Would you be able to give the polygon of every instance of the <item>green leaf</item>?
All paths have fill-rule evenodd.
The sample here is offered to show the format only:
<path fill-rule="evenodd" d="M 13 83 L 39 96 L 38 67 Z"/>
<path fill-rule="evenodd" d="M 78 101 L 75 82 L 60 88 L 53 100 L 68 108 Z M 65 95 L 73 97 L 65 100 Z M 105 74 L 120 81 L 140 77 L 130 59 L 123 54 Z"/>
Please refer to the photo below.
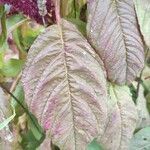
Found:
<path fill-rule="evenodd" d="M 88 145 L 87 150 L 104 150 L 101 145 L 97 143 L 95 139 Z"/>
<path fill-rule="evenodd" d="M 78 19 L 70 18 L 66 19 L 71 22 L 76 25 L 76 26 L 81 33 L 86 36 L 86 23 Z"/>
<path fill-rule="evenodd" d="M 23 88 L 20 82 L 16 87 L 15 92 L 14 90 L 13 94 L 22 104 L 24 101 L 24 93 Z M 15 98 L 12 98 L 12 102 L 13 102 L 15 107 L 19 104 L 13 99 Z"/>
<path fill-rule="evenodd" d="M 15 112 L 15 108 L 13 104 L 12 106 L 13 110 L 13 113 L 10 117 L 6 119 L 1 123 L 0 124 L 0 130 L 1 130 L 6 127 L 9 123 L 10 122 L 13 120 L 16 114 Z"/>
<path fill-rule="evenodd" d="M 0 26 L 2 30 L 1 32 L 0 39 L 0 50 L 1 48 L 5 42 L 7 37 L 7 33 L 6 22 L 6 14 L 4 6 L 0 5 L 0 14 L 1 26 Z"/>
<path fill-rule="evenodd" d="M 24 62 L 24 61 L 16 59 L 11 59 L 9 60 L 5 63 L 4 64 L 2 69 L 0 70 L 3 75 L 7 77 L 14 77 L 18 75 L 22 69 Z"/>
<path fill-rule="evenodd" d="M 27 133 L 23 134 L 22 135 L 22 139 L 21 146 L 22 146 L 24 150 L 36 150 L 36 149 L 40 144 L 41 143 L 37 140 L 35 138 L 32 132 L 31 131 L 30 129 Z"/>
<path fill-rule="evenodd" d="M 20 27 L 13 31 L 13 38 L 15 42 L 16 43 L 18 48 L 21 52 L 22 53 L 23 53 L 28 50 L 36 38 L 39 34 L 40 33 L 44 30 L 43 26 L 38 25 L 32 22 L 27 22 L 23 24 Z"/>
<path fill-rule="evenodd" d="M 0 53 L 0 70 L 3 66 L 3 61 L 4 55 L 1 51 Z"/>
<path fill-rule="evenodd" d="M 108 117 L 108 121 L 104 132 L 103 135 L 97 138 L 97 142 L 103 145 L 104 149 L 109 150 L 127 150 L 131 139 L 133 136 L 134 131 L 136 128 L 138 116 L 137 112 L 136 107 L 132 100 L 132 96 L 128 87 L 129 86 L 120 86 L 113 84 L 109 84 L 108 95 L 108 113 L 109 111 Z"/>
<path fill-rule="evenodd" d="M 28 20 L 20 14 L 15 14 L 17 15 L 13 15 L 7 18 L 6 20 L 6 24 L 8 31 L 8 33 L 10 33 L 17 28 L 26 21 Z"/>
<path fill-rule="evenodd" d="M 20 102 L 20 103 L 24 104 L 24 93 L 23 88 L 20 82 L 16 87 L 15 92 L 14 90 L 13 94 Z M 22 108 L 16 101 L 13 97 L 11 100 L 11 104 L 12 102 L 15 107 L 16 113 L 16 117 L 18 117 L 25 112 L 23 110 Z"/>
<path fill-rule="evenodd" d="M 141 31 L 144 37 L 144 39 L 147 45 L 150 47 L 150 1 L 148 0 L 134 0 L 136 11 L 138 18 L 139 23 Z"/>
<path fill-rule="evenodd" d="M 130 150 L 150 150 L 150 127 L 147 127 L 140 130 L 140 131 L 135 134 L 131 141 L 130 146 Z"/>
<path fill-rule="evenodd" d="M 68 16 L 72 18 L 76 17 L 75 16 L 75 12 L 76 14 L 75 9 L 75 4 L 74 0 L 62 0 L 61 3 L 61 15 L 64 17 Z"/>
<path fill-rule="evenodd" d="M 44 135 L 44 133 L 42 129 L 38 123 L 37 119 L 34 117 L 35 116 L 31 114 L 32 120 L 31 119 L 31 118 L 28 119 L 29 127 L 31 130 L 36 140 L 41 140 Z M 33 120 L 35 122 L 38 128 L 38 130 L 33 123 Z M 39 131 L 40 131 L 40 132 L 39 133 Z"/>

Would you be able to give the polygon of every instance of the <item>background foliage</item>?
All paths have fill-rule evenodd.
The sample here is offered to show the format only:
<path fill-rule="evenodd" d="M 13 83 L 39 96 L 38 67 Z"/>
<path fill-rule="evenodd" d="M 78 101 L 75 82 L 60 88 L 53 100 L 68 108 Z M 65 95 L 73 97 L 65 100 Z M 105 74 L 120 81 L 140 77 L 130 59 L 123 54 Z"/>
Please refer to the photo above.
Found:
<path fill-rule="evenodd" d="M 52 1 L 46 2 L 46 6 L 48 13 L 42 17 L 42 13 L 39 10 L 37 2 L 34 0 L 25 2 L 21 0 L 19 2 L 11 0 L 0 0 L 0 23 L 1 21 L 0 30 L 0 86 L 1 84 L 0 91 L 0 149 L 7 149 L 22 150 L 20 149 L 28 150 L 32 150 L 37 149 L 43 141 L 46 135 L 43 130 L 38 123 L 36 119 L 27 107 L 24 96 L 24 92 L 20 81 L 25 62 L 27 58 L 28 52 L 32 44 L 39 34 L 45 31 L 46 27 L 56 23 L 55 13 L 54 8 Z M 132 95 L 132 99 L 136 106 L 139 118 L 136 130 L 135 129 L 134 135 L 130 143 L 130 150 L 149 150 L 150 148 L 150 101 L 150 51 L 148 50 L 150 46 L 150 2 L 147 0 L 142 1 L 138 0 L 134 0 L 136 11 L 138 17 L 140 29 L 142 34 L 145 41 L 145 66 L 141 73 L 137 75 L 136 79 L 133 83 L 129 85 L 130 91 Z M 61 0 L 61 15 L 62 17 L 76 25 L 76 26 L 83 35 L 86 36 L 87 12 L 87 0 Z M 99 150 L 103 149 L 103 145 L 96 142 L 95 138 L 87 147 L 88 150 Z M 52 149 L 58 149 L 58 147 L 52 144 Z M 43 5 L 40 5 L 41 10 L 44 10 Z"/>

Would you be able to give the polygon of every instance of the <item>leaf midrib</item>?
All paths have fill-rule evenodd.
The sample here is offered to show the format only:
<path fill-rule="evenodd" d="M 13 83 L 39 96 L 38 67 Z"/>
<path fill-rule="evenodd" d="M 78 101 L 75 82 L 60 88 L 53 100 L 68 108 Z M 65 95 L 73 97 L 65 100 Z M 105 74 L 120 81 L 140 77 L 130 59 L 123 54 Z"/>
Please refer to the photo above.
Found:
<path fill-rule="evenodd" d="M 63 22 L 62 23 L 61 21 L 62 25 L 58 24 L 58 27 L 61 40 L 62 44 L 62 48 L 64 59 L 64 64 L 66 77 L 65 77 L 67 82 L 68 92 L 68 94 L 71 106 L 72 117 L 73 127 L 74 140 L 74 144 L 75 150 L 77 150 L 76 147 L 76 134 L 75 132 L 76 128 L 75 130 L 74 120 L 75 122 L 74 111 L 72 102 L 71 93 L 70 85 L 69 81 L 70 83 L 68 73 L 68 67 L 66 58 L 67 56 L 66 57 L 65 45 L 65 41 L 63 40 L 64 38 L 63 39 L 63 34 L 62 30 Z"/>

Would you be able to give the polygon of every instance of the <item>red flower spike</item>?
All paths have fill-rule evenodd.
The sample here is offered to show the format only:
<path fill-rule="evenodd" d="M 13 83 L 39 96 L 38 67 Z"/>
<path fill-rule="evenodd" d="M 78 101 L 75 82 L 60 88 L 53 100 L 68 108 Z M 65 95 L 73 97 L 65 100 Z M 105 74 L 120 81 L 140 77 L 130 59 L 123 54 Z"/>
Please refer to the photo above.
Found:
<path fill-rule="evenodd" d="M 7 4 L 12 6 L 13 10 L 15 10 L 19 12 L 21 12 L 26 15 L 30 17 L 32 19 L 36 20 L 38 23 L 43 24 L 43 20 L 41 15 L 39 14 L 39 10 L 37 4 L 37 0 L 0 0 L 0 4 Z M 51 21 L 55 21 L 55 16 L 54 5 L 52 1 L 53 0 L 47 0 L 46 4 L 47 10 L 47 15 L 45 15 L 44 19 L 46 23 L 47 24 L 51 22 Z"/>

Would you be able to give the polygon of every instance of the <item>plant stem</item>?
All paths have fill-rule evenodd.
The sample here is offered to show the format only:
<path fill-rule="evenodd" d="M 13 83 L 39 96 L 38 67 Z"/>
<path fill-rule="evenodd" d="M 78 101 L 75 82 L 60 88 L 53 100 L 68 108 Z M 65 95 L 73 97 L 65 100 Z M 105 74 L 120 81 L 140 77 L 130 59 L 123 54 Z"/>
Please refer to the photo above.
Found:
<path fill-rule="evenodd" d="M 29 117 L 38 131 L 39 131 L 39 133 L 43 134 L 43 133 L 38 127 L 36 123 L 32 117 L 31 114 L 27 108 L 14 96 L 5 86 L 0 83 L 1 88 L 7 92 L 12 98 L 14 98 L 15 101 L 23 108 L 25 112 Z"/>
<path fill-rule="evenodd" d="M 57 24 L 60 24 L 61 19 L 60 14 L 60 0 L 56 0 L 55 3 L 55 12 Z"/>

